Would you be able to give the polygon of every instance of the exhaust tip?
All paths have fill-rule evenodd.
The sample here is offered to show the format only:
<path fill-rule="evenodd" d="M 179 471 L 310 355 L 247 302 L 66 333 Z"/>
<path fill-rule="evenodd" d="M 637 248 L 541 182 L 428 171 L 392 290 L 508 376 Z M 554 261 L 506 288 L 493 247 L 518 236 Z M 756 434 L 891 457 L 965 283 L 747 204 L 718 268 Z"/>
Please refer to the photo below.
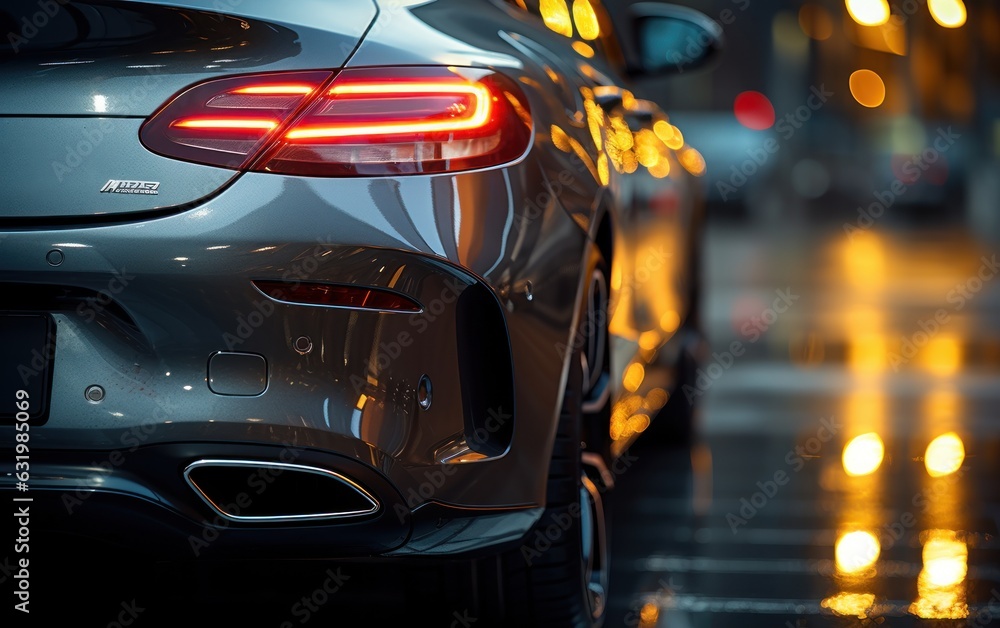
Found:
<path fill-rule="evenodd" d="M 222 517 L 231 521 L 266 523 L 340 519 L 368 516 L 378 512 L 380 505 L 377 499 L 356 482 L 339 473 L 321 468 L 298 464 L 248 460 L 204 459 L 188 465 L 183 472 L 184 479 L 206 504 Z"/>

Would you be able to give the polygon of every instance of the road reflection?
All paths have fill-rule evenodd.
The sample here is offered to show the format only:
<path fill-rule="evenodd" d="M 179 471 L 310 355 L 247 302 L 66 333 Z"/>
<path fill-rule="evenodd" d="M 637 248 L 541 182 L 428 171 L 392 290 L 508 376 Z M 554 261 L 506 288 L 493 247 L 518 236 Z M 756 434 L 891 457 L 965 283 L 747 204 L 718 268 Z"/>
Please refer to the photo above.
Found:
<path fill-rule="evenodd" d="M 1000 292 L 988 270 L 992 248 L 961 231 L 865 232 L 852 238 L 834 229 L 752 233 L 718 226 L 709 235 L 706 325 L 714 351 L 740 338 L 748 348 L 700 400 L 703 441 L 690 451 L 642 441 L 635 446 L 641 470 L 623 485 L 614 527 L 619 589 L 612 594 L 612 624 L 631 613 L 631 625 L 654 626 L 1000 626 L 1000 543 L 996 541 L 1000 516 L 1000 424 L 994 418 L 1000 394 Z M 802 297 L 753 342 L 738 335 L 747 305 L 785 287 Z M 655 418 L 645 434 L 657 438 Z M 821 428 L 833 435 L 823 441 Z"/>

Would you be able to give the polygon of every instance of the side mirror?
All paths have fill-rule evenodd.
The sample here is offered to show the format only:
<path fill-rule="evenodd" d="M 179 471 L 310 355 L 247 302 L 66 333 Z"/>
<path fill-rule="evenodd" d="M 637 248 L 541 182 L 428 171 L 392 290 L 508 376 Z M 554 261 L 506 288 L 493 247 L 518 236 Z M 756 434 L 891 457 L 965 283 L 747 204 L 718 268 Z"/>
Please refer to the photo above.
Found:
<path fill-rule="evenodd" d="M 677 74 L 704 65 L 722 50 L 724 43 L 722 28 L 714 20 L 694 9 L 658 2 L 640 2 L 630 7 L 640 60 L 638 73 L 650 75 L 665 74 Z"/>

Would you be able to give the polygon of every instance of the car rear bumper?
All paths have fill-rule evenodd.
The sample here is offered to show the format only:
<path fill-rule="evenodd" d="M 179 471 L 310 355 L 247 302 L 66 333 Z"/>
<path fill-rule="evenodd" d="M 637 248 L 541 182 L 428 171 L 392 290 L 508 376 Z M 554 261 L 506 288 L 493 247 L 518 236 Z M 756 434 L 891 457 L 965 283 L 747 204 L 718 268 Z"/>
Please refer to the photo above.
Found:
<path fill-rule="evenodd" d="M 0 489 L 11 497 L 30 497 L 32 532 L 58 543 L 59 538 L 123 549 L 162 559 L 220 559 L 244 556 L 251 547 L 255 558 L 298 559 L 417 555 L 461 555 L 519 540 L 542 512 L 537 508 L 477 509 L 461 508 L 414 498 L 446 478 L 430 474 L 419 484 L 405 470 L 388 462 L 380 470 L 343 455 L 287 444 L 283 446 L 184 442 L 165 445 L 147 445 L 133 452 L 81 450 L 41 450 L 33 455 L 30 491 L 17 493 L 8 481 Z M 374 512 L 332 519 L 300 521 L 247 521 L 224 516 L 192 490 L 179 471 L 191 463 L 210 457 L 254 461 L 262 463 L 293 460 L 295 464 L 330 470 L 354 481 L 377 501 Z M 251 514 L 257 502 L 275 497 L 275 492 L 288 491 L 285 501 L 301 502 L 303 509 L 320 496 L 307 494 L 282 481 L 280 467 L 262 473 L 263 466 L 245 475 L 246 483 L 235 488 L 231 498 L 217 504 L 230 514 Z M 3 451 L 5 459 L 13 459 L 13 451 Z"/>
<path fill-rule="evenodd" d="M 558 206 L 518 223 L 517 191 L 504 171 L 483 171 L 454 176 L 405 180 L 317 180 L 251 174 L 205 205 L 153 220 L 89 226 L 25 229 L 3 233 L 4 263 L 0 271 L 0 312 L 45 312 L 56 322 L 55 343 L 26 371 L 52 366 L 52 390 L 47 421 L 31 428 L 32 488 L 51 496 L 58 512 L 67 512 L 61 498 L 82 489 L 94 495 L 80 510 L 108 501 L 108 514 L 93 517 L 97 528 L 124 517 L 129 503 L 152 519 L 175 520 L 168 529 L 197 531 L 216 514 L 182 479 L 191 457 L 177 455 L 156 469 L 138 464 L 150 452 L 196 446 L 198 457 L 221 458 L 233 445 L 272 447 L 270 462 L 288 445 L 328 457 L 325 463 L 362 483 L 369 474 L 383 478 L 392 491 L 371 490 L 383 504 L 382 514 L 370 519 L 299 522 L 290 529 L 371 528 L 373 539 L 358 552 L 434 552 L 439 534 L 455 536 L 451 549 L 499 543 L 531 528 L 543 497 L 566 360 L 557 349 L 570 341 L 574 303 L 586 234 Z M 420 304 L 420 312 L 407 313 L 310 306 L 273 300 L 254 287 L 253 280 L 336 283 L 395 290 Z M 463 532 L 432 526 L 423 542 L 419 512 L 432 513 L 435 521 L 454 519 Z M 432 382 L 432 402 L 426 410 L 417 403 L 417 390 L 423 377 Z M 517 164 L 522 185 L 535 186 L 529 166 Z M 0 426 L 3 442 L 13 443 L 13 427 Z M 213 360 L 221 355 L 236 362 L 213 370 Z M 62 263 L 51 265 L 47 253 L 59 249 Z M 8 471 L 14 456 L 2 456 L 0 470 Z M 12 488 L 12 478 L 2 476 L 0 490 Z M 497 533 L 475 525 L 492 520 Z M 70 528 L 89 516 L 73 514 Z M 110 477 L 125 488 L 108 490 Z M 100 386 L 99 402 L 87 394 Z"/>

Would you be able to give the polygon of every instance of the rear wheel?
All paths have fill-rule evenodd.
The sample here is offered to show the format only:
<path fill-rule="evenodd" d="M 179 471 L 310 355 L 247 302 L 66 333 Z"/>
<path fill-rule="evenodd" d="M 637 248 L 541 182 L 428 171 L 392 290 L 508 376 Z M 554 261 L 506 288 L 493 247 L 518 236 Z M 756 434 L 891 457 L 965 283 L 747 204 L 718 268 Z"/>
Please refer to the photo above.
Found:
<path fill-rule="evenodd" d="M 603 461 L 607 443 L 609 404 L 607 391 L 610 365 L 607 329 L 607 271 L 603 260 L 596 250 L 591 260 L 579 331 L 573 344 L 569 371 L 548 475 L 545 512 L 519 548 L 506 553 L 499 558 L 504 625 L 597 627 L 603 624 L 607 600 L 609 565 L 604 490 L 599 473 L 587 473 L 596 456 Z"/>

